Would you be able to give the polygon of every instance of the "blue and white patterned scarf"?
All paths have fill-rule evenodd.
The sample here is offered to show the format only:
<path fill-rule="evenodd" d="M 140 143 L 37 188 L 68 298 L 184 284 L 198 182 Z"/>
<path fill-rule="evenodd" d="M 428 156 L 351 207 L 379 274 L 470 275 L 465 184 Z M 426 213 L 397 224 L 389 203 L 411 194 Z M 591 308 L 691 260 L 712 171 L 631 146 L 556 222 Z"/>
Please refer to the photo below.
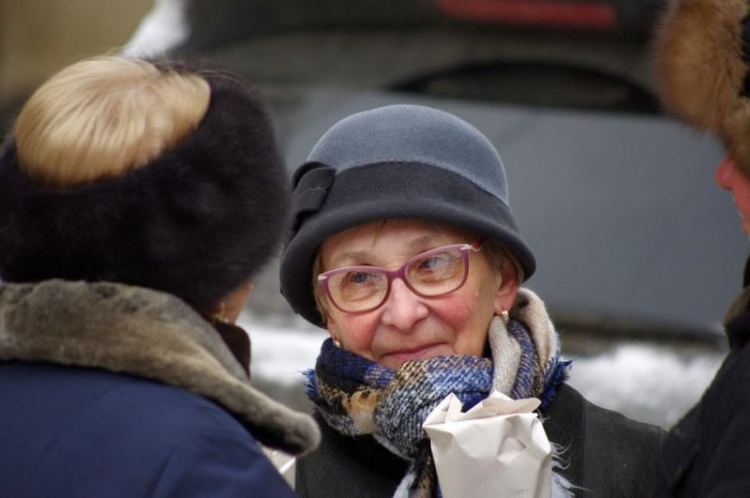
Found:
<path fill-rule="evenodd" d="M 386 448 L 411 462 L 411 466 L 396 496 L 432 497 L 440 495 L 428 437 L 422 428 L 426 416 L 451 392 L 463 402 L 464 412 L 488 396 L 494 388 L 515 399 L 536 397 L 542 400 L 541 410 L 549 404 L 558 385 L 566 379 L 569 362 L 560 360 L 557 337 L 539 299 L 543 316 L 534 317 L 534 294 L 525 290 L 519 297 L 513 317 L 506 326 L 499 317 L 494 318 L 489 331 L 490 358 L 467 356 L 444 356 L 406 363 L 394 370 L 334 346 L 330 339 L 325 341 L 314 370 L 307 371 L 307 394 L 329 425 L 341 434 L 350 436 L 371 435 Z M 531 316 L 522 310 L 530 305 Z"/>

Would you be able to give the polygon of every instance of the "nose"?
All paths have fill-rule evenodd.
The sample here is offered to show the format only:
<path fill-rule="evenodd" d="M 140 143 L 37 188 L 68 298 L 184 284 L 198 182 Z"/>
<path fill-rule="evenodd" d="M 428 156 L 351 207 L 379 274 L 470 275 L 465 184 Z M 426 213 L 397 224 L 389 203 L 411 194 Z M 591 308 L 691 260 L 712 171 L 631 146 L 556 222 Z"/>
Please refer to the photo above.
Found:
<path fill-rule="evenodd" d="M 732 190 L 733 183 L 736 166 L 731 156 L 726 156 L 717 167 L 716 172 L 716 181 L 719 186 L 720 187 L 726 190 Z"/>
<path fill-rule="evenodd" d="M 395 328 L 404 332 L 410 332 L 417 323 L 428 315 L 429 311 L 419 296 L 413 293 L 400 278 L 392 280 L 390 294 L 384 306 L 383 314 L 381 319 L 384 324 Z"/>

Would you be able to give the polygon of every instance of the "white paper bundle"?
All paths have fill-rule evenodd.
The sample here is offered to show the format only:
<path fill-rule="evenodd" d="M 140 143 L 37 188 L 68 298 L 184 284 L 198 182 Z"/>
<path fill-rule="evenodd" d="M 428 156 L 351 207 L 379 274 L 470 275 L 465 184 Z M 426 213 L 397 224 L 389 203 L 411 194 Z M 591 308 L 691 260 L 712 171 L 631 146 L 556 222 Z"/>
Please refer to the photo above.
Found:
<path fill-rule="evenodd" d="M 538 415 L 533 411 L 541 404 L 537 398 L 513 400 L 496 390 L 486 399 L 465 413 L 461 412 L 462 404 L 455 395 L 450 394 L 426 417 L 423 427 L 429 436 L 443 498 L 496 498 L 500 496 L 508 498 L 549 498 L 551 486 L 551 446 Z"/>

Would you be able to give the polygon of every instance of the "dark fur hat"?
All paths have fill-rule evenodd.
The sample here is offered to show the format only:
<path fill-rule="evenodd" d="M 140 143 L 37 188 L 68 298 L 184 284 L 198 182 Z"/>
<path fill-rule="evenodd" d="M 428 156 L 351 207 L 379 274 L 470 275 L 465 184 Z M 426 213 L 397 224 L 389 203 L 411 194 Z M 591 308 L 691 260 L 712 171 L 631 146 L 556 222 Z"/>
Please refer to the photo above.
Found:
<path fill-rule="evenodd" d="M 199 73 L 209 84 L 211 91 L 209 109 L 197 129 L 175 146 L 143 166 L 117 177 L 65 188 L 44 187 L 26 176 L 19 168 L 13 136 L 5 143 L 0 152 L 0 278 L 6 281 L 29 282 L 57 278 L 75 280 L 120 282 L 170 292 L 202 311 L 242 283 L 273 256 L 287 230 L 289 204 L 288 179 L 274 135 L 270 116 L 256 94 L 232 74 L 211 69 L 190 70 L 181 64 L 179 71 Z"/>
<path fill-rule="evenodd" d="M 748 8 L 747 0 L 671 0 L 656 36 L 656 60 L 660 94 L 665 107 L 680 118 L 700 129 L 712 131 L 725 141 L 729 151 L 745 174 L 750 177 L 750 86 L 748 78 Z"/>

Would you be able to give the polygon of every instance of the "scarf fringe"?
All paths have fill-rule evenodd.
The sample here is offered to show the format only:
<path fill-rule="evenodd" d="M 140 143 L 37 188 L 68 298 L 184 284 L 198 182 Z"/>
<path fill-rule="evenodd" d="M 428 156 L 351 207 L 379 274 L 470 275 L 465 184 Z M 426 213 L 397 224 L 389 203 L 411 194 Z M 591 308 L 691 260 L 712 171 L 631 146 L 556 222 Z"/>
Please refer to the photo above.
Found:
<path fill-rule="evenodd" d="M 574 498 L 574 489 L 580 489 L 580 487 L 573 485 L 570 481 L 563 477 L 559 471 L 563 470 L 568 467 L 562 463 L 559 455 L 560 451 L 558 445 L 553 444 L 553 457 L 552 466 L 551 489 L 551 498 Z"/>
<path fill-rule="evenodd" d="M 410 494 L 412 491 L 412 486 L 416 476 L 413 471 L 408 471 L 404 477 L 401 481 L 392 498 L 411 498 Z"/>

